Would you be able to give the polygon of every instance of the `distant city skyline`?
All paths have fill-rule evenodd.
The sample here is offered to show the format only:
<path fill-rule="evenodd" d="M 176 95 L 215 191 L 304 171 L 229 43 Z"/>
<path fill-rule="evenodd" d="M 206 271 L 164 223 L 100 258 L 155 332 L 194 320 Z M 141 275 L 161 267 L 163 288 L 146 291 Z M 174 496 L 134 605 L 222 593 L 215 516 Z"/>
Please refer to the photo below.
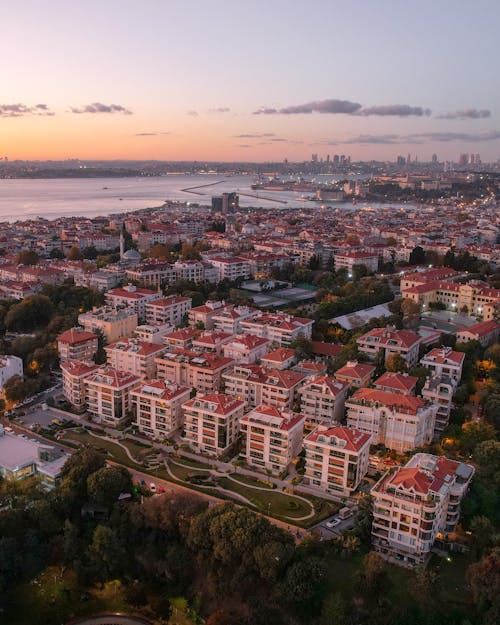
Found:
<path fill-rule="evenodd" d="M 355 160 L 395 160 L 399 154 L 430 162 L 435 152 L 441 160 L 458 161 L 461 154 L 480 154 L 483 162 L 500 159 L 500 91 L 494 78 L 499 50 L 496 28 L 500 7 L 494 0 L 480 0 L 474 3 L 423 0 L 413 6 L 390 0 L 343 3 L 337 1 L 232 3 L 194 0 L 187 5 L 175 2 L 96 0 L 70 4 L 61 0 L 41 4 L 32 0 L 20 0 L 3 8 L 0 29 L 3 45 L 3 89 L 0 98 L 0 155 L 12 159 L 136 159 L 233 161 L 297 161 L 343 153 Z"/>

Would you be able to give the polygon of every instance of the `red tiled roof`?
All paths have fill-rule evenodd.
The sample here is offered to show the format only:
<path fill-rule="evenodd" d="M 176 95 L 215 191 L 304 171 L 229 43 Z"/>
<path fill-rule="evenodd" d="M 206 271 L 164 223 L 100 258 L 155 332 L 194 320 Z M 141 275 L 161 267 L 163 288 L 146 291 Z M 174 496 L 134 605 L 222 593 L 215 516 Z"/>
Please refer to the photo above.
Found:
<path fill-rule="evenodd" d="M 67 343 L 71 345 L 82 343 L 90 341 L 98 341 L 98 336 L 92 332 L 88 332 L 82 329 L 76 328 L 72 328 L 60 334 L 57 338 L 57 341 L 63 343 Z"/>

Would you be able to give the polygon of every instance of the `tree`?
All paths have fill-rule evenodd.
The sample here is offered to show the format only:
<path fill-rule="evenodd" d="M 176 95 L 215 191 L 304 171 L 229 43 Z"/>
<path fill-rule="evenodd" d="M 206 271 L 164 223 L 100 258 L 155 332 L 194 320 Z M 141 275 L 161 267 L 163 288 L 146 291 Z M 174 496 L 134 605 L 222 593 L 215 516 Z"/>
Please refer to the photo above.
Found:
<path fill-rule="evenodd" d="M 467 573 L 467 580 L 473 596 L 474 601 L 486 612 L 500 609 L 500 547 L 497 547 L 484 556 L 480 561 L 469 566 Z"/>
<path fill-rule="evenodd" d="M 387 357 L 386 362 L 386 367 L 387 371 L 394 372 L 403 372 L 407 371 L 407 364 L 404 358 L 399 354 L 392 354 Z"/>
<path fill-rule="evenodd" d="M 98 255 L 98 253 L 97 249 L 93 246 L 89 246 L 85 248 L 84 248 L 82 252 L 82 255 L 84 259 L 93 260 L 97 259 Z"/>
<path fill-rule="evenodd" d="M 323 563 L 320 559 L 314 557 L 310 557 L 292 564 L 287 570 L 284 579 L 279 586 L 279 593 L 287 603 L 305 606 L 317 601 L 322 590 L 326 574 L 326 570 Z"/>
<path fill-rule="evenodd" d="M 35 265 L 39 262 L 39 257 L 37 253 L 33 250 L 23 250 L 17 254 L 16 259 L 17 264 L 28 265 Z"/>
<path fill-rule="evenodd" d="M 323 605 L 321 615 L 321 625 L 345 625 L 348 621 L 348 605 L 339 592 L 334 594 L 328 595 Z"/>
<path fill-rule="evenodd" d="M 380 555 L 375 552 L 371 551 L 364 557 L 363 561 L 362 576 L 368 587 L 371 591 L 377 591 L 381 588 L 386 569 L 385 564 Z"/>
<path fill-rule="evenodd" d="M 54 306 L 50 299 L 44 295 L 37 294 L 28 297 L 17 304 L 11 306 L 5 318 L 5 324 L 7 329 L 11 331 L 30 331 L 48 324 L 54 313 Z"/>
<path fill-rule="evenodd" d="M 425 263 L 426 259 L 426 254 L 421 246 L 416 246 L 411 252 L 409 257 L 409 261 L 410 265 L 420 265 Z"/>
<path fill-rule="evenodd" d="M 474 459 L 478 465 L 478 473 L 482 480 L 489 486 L 495 489 L 500 489 L 500 442 L 496 440 L 485 440 L 476 445 L 474 452 Z"/>
<path fill-rule="evenodd" d="M 4 385 L 5 398 L 10 402 L 16 403 L 22 401 L 36 392 L 38 385 L 35 380 L 26 379 L 19 375 L 15 375 L 7 380 Z"/>
<path fill-rule="evenodd" d="M 78 247 L 73 245 L 68 254 L 67 259 L 71 261 L 80 261 L 84 259 L 84 257 L 82 253 Z"/>
<path fill-rule="evenodd" d="M 114 503 L 122 492 L 131 492 L 132 485 L 130 474 L 124 467 L 104 467 L 91 474 L 87 479 L 87 491 L 90 499 L 99 505 L 108 506 Z"/>
<path fill-rule="evenodd" d="M 160 244 L 159 243 L 152 246 L 148 253 L 148 257 L 154 259 L 159 259 L 166 260 L 170 255 L 171 251 L 166 244 Z"/>
<path fill-rule="evenodd" d="M 465 452 L 469 453 L 473 452 L 476 447 L 480 442 L 491 440 L 496 438 L 496 431 L 493 426 L 483 421 L 477 422 L 469 422 L 464 425 L 461 438 L 462 446 Z"/>
<path fill-rule="evenodd" d="M 295 350 L 297 358 L 301 360 L 306 359 L 311 357 L 313 353 L 313 348 L 312 341 L 304 337 L 299 337 L 293 341 L 290 345 L 291 348 Z"/>
<path fill-rule="evenodd" d="M 495 546 L 500 546 L 500 536 L 490 519 L 484 516 L 474 516 L 471 521 L 470 525 L 470 529 L 472 533 L 474 548 L 476 553 L 476 557 L 481 557 L 490 549 Z"/>
<path fill-rule="evenodd" d="M 57 248 L 53 248 L 50 253 L 49 256 L 49 257 L 53 259 L 57 259 L 61 260 L 65 258 L 65 256 L 61 249 Z"/>

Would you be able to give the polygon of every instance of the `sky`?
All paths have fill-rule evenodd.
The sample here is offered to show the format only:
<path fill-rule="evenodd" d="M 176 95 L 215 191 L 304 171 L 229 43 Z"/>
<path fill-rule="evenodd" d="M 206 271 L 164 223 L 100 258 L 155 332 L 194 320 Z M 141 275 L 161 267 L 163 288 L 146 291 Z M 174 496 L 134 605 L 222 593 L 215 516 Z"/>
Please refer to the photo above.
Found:
<path fill-rule="evenodd" d="M 394 160 L 399 153 L 428 161 L 435 152 L 441 160 L 458 160 L 460 152 L 479 153 L 484 162 L 500 159 L 500 84 L 498 77 L 500 3 L 496 0 L 420 0 L 410 3 L 403 0 L 189 0 L 3 0 L 0 21 L 1 58 L 0 63 L 0 155 L 12 159 L 142 159 L 220 161 L 303 161 L 317 155 L 347 154 L 354 160 Z"/>

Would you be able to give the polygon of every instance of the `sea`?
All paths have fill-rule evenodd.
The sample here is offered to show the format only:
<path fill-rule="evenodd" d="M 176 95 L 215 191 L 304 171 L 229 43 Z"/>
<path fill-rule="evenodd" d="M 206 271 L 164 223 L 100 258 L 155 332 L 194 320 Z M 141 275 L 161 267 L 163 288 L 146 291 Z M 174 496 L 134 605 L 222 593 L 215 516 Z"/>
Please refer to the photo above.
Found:
<path fill-rule="evenodd" d="M 40 218 L 53 219 L 66 216 L 79 216 L 94 217 L 134 211 L 140 209 L 160 207 L 167 201 L 179 201 L 193 204 L 210 205 L 212 195 L 219 195 L 224 192 L 237 192 L 240 197 L 240 206 L 283 209 L 301 207 L 320 207 L 321 203 L 308 200 L 313 192 L 299 192 L 252 190 L 250 185 L 255 181 L 255 176 L 208 174 L 173 174 L 155 177 L 40 179 L 0 179 L 0 222 Z M 325 204 L 348 210 L 355 208 L 352 201 L 343 202 L 325 202 Z M 335 177 L 321 177 L 321 183 L 335 182 Z M 387 207 L 402 207 L 387 203 Z"/>

